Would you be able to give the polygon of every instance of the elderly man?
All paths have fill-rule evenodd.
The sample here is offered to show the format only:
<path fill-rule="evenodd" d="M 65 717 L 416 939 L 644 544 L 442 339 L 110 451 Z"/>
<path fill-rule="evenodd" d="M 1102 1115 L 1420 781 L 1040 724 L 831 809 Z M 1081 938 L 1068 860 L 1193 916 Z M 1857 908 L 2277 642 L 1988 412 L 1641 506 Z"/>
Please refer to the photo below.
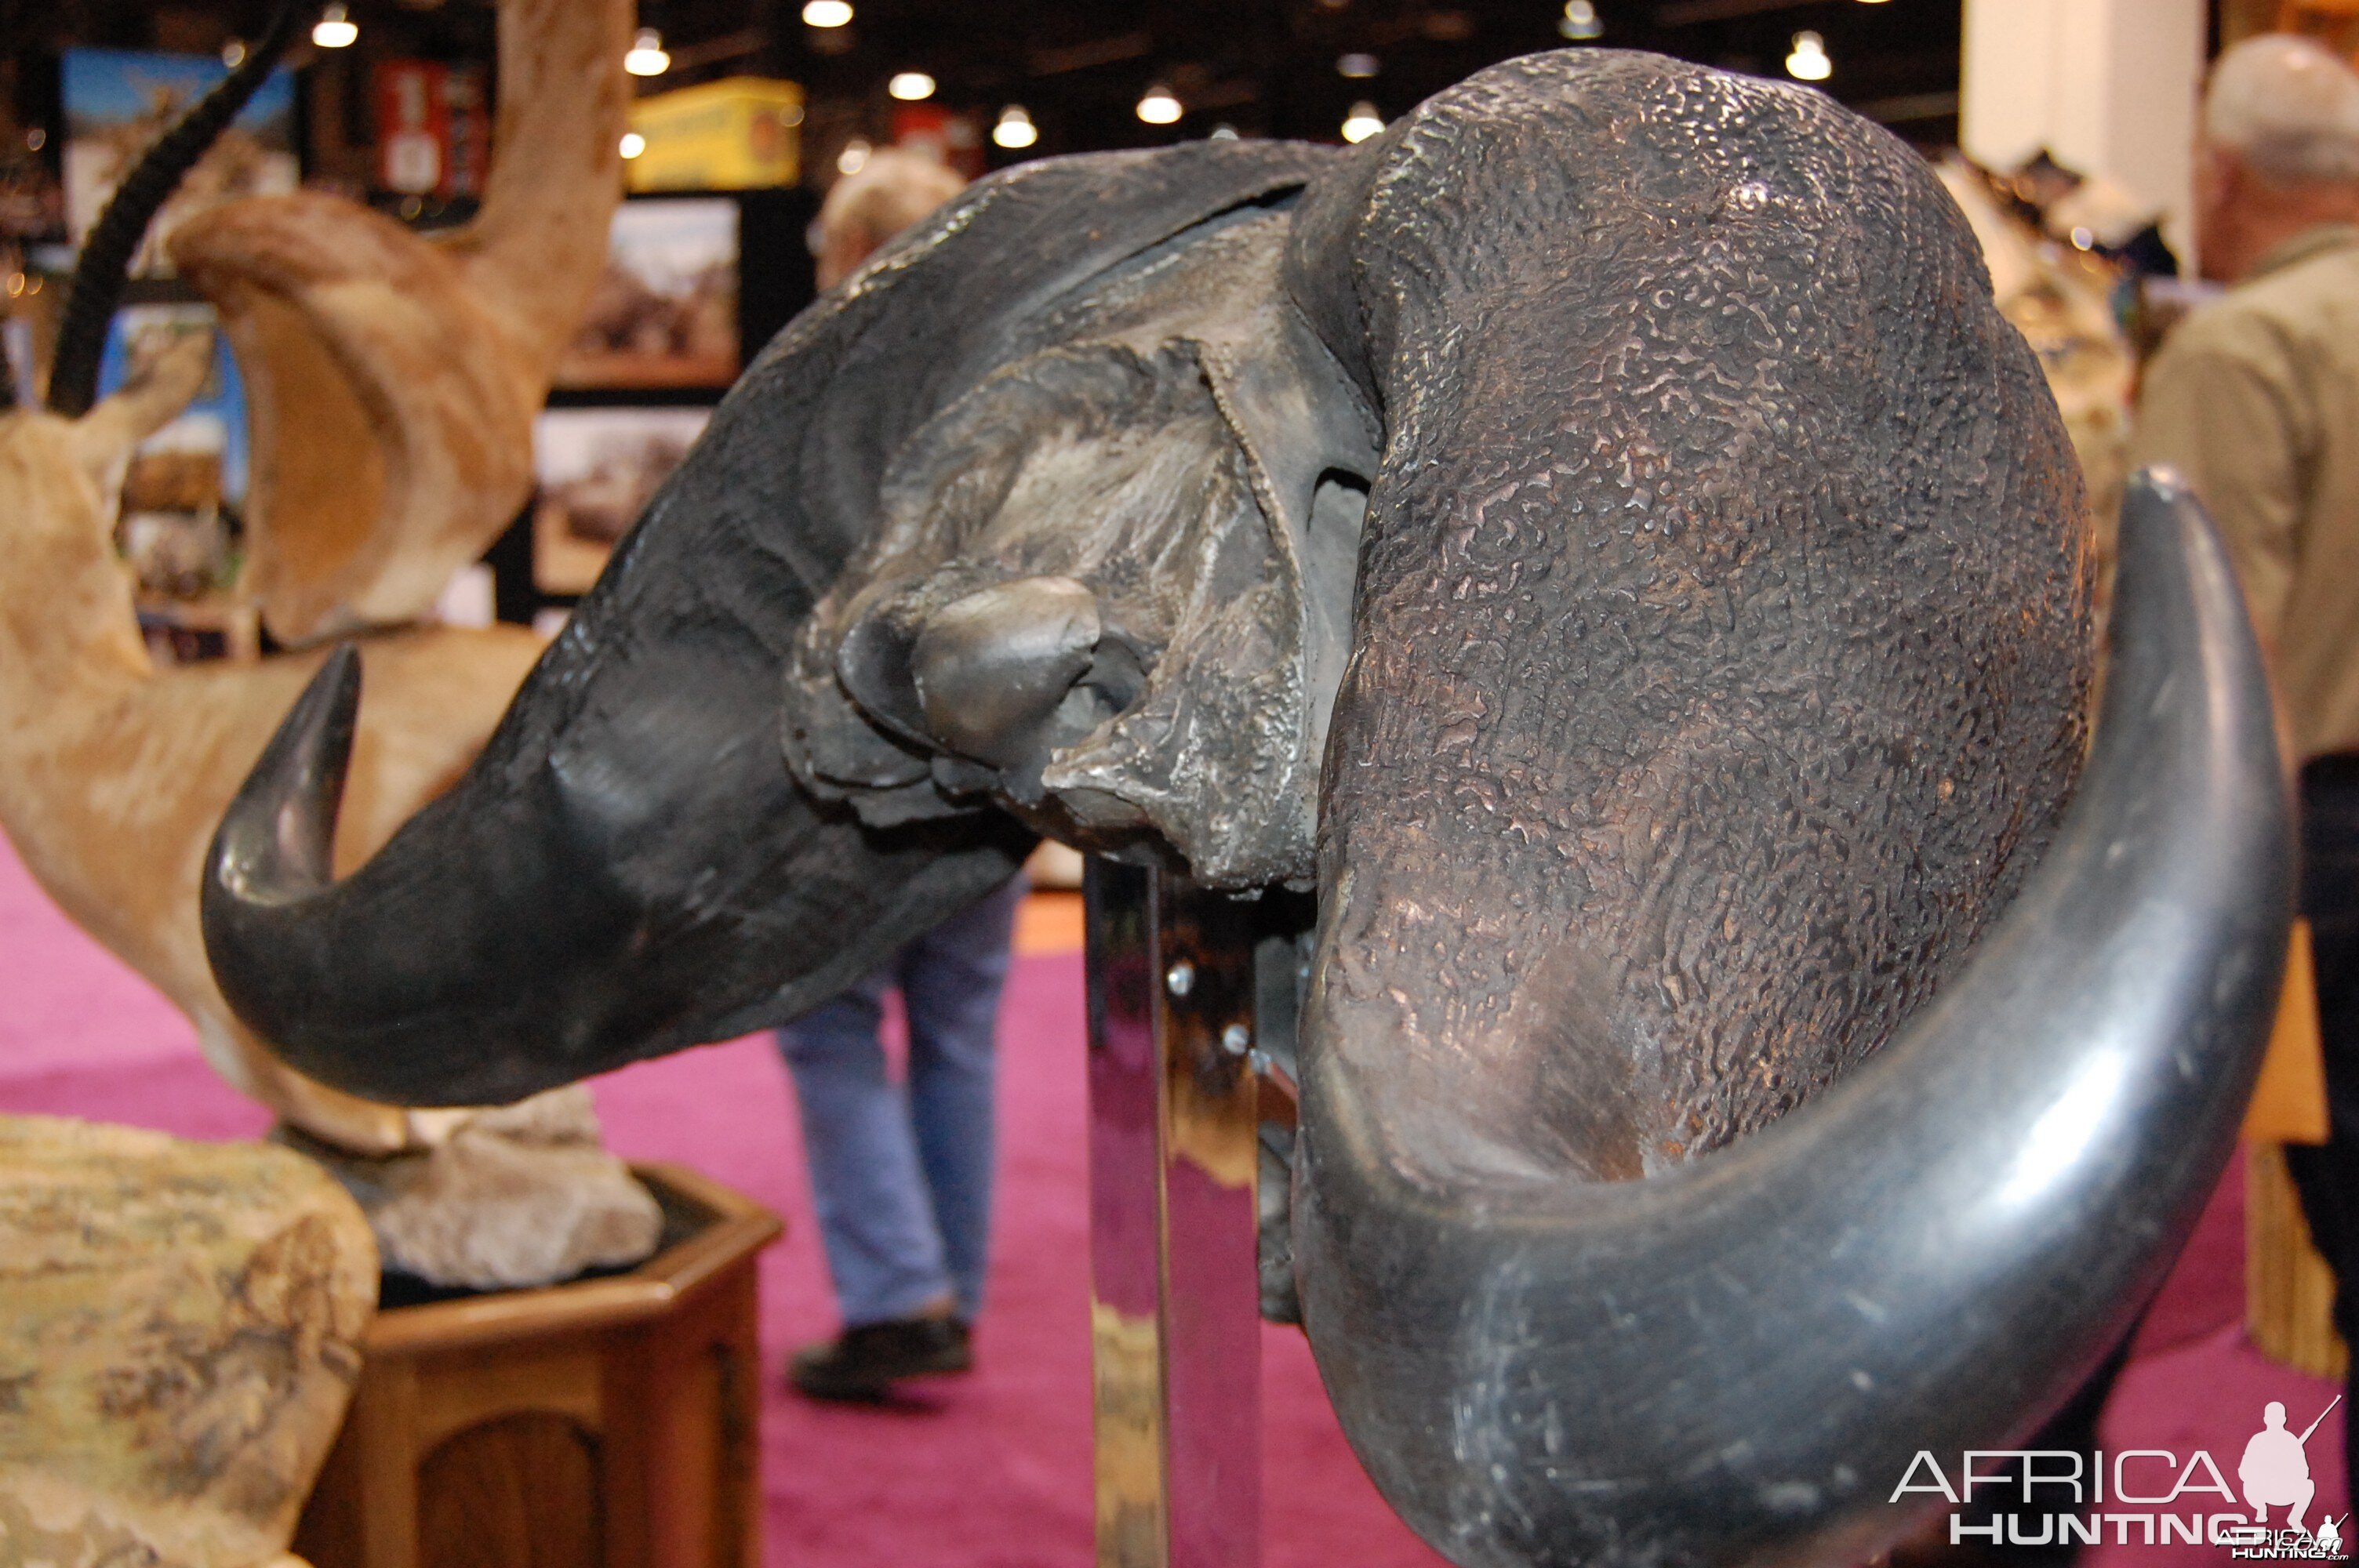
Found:
<path fill-rule="evenodd" d="M 2304 38 L 2272 35 L 2242 42 L 2216 63 L 2204 103 L 2197 174 L 2197 243 L 2205 276 L 2232 286 L 2224 298 L 2190 317 L 2165 345 L 2146 374 L 2133 460 L 2169 463 L 2184 472 L 2218 522 L 2276 675 L 2282 726 L 2301 769 L 2305 913 L 2312 923 L 2332 1130 L 2327 1147 L 2288 1151 L 2314 1236 L 2340 1281 L 2337 1321 L 2347 1341 L 2359 1327 L 2359 76 L 2323 47 Z M 2345 1443 L 2346 1462 L 2359 1468 L 2359 1442 Z"/>

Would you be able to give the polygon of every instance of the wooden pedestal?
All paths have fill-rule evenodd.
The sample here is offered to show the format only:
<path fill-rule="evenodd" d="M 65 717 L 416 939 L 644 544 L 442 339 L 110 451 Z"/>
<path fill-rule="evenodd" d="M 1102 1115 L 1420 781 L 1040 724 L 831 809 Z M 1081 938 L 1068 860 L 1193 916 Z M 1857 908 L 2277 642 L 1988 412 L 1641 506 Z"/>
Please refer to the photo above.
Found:
<path fill-rule="evenodd" d="M 758 1568 L 760 1519 L 756 1256 L 782 1228 L 766 1208 L 679 1166 L 636 1168 L 666 1209 L 666 1246 L 632 1272 L 553 1287 L 386 1310 L 370 1327 L 352 1411 L 299 1525 L 293 1550 L 318 1568 Z"/>

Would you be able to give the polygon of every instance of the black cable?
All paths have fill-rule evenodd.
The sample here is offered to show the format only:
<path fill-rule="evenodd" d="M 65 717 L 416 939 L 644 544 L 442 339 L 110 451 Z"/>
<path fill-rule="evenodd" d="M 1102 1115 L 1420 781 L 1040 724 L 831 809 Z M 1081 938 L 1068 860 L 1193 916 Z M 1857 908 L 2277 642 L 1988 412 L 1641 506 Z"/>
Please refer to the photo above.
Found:
<path fill-rule="evenodd" d="M 48 402 L 52 413 L 77 418 L 93 405 L 107 330 L 128 278 L 128 267 L 156 212 L 266 80 L 294 38 L 302 0 L 283 0 L 265 32 L 229 75 L 187 111 L 147 150 L 118 187 L 86 239 L 71 284 L 51 369 Z"/>

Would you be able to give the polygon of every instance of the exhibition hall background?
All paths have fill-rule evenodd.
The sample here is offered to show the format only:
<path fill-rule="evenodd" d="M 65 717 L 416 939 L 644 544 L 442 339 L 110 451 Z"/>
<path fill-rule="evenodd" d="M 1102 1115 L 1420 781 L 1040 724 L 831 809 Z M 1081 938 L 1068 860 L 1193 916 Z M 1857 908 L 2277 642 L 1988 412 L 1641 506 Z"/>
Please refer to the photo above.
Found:
<path fill-rule="evenodd" d="M 1808 81 L 1931 155 L 1956 146 L 1990 170 L 2013 170 L 2038 155 L 2129 191 L 2191 266 L 2188 214 L 2195 100 L 2204 64 L 2228 41 L 2281 20 L 2277 0 L 1169 0 L 1158 4 L 926 0 L 643 0 L 638 116 L 625 143 L 633 194 L 615 227 L 612 319 L 579 342 L 536 429 L 537 498 L 480 566 L 452 580 L 445 617 L 559 625 L 615 537 L 753 353 L 812 293 L 808 229 L 831 185 L 885 146 L 910 146 L 971 177 L 1033 157 L 1226 135 L 1353 139 L 1489 63 L 1542 49 L 1593 44 L 1648 49 L 1732 70 Z M 798 1402 L 777 1381 L 780 1357 L 833 1327 L 788 1084 L 766 1039 L 740 1041 L 624 1070 L 593 1085 L 610 1145 L 627 1158 L 690 1162 L 786 1215 L 788 1238 L 763 1259 L 764 1499 L 773 1562 L 1013 1564 L 1087 1561 L 1092 1530 L 1087 1203 L 1080 925 L 1071 896 L 1044 893 L 1027 909 L 1000 1024 L 1003 1141 L 994 1277 L 973 1380 L 875 1410 Z M 267 148 L 287 155 L 289 178 L 358 198 L 421 230 L 461 222 L 473 210 L 495 94 L 494 9 L 480 0 L 375 0 L 330 10 L 354 31 L 302 47 Z M 211 1139 L 258 1137 L 270 1118 L 207 1069 L 188 1021 L 59 913 L 0 844 L 0 1111 L 87 1116 Z M 0 250 L 14 344 L 44 330 L 28 300 L 62 286 L 89 198 L 75 189 L 77 142 L 91 137 L 61 59 L 98 66 L 123 50 L 218 59 L 264 23 L 264 1 L 7 0 L 0 30 Z M 2304 1422 L 2337 1390 L 2263 1359 L 2243 1336 L 2242 1174 L 2233 1168 L 2142 1335 L 2104 1422 L 2108 1445 L 2235 1453 L 2267 1399 L 2284 1399 Z M 1382 1505 L 1343 1443 L 1298 1332 L 1266 1329 L 1269 1559 L 1275 1565 L 1439 1563 Z M 166 658 L 237 657 L 268 640 L 237 606 L 235 538 L 135 559 L 149 643 Z M 242 480 L 234 376 L 224 389 L 218 482 L 230 502 Z M 2344 1509 L 2337 1421 L 2312 1448 L 2325 1512 Z M 134 308 L 202 312 L 185 284 L 156 275 L 134 283 Z M 681 106 L 730 115 L 745 144 L 719 150 L 679 129 Z M 2212 1561 L 2215 1549 L 2106 1547 L 2092 1562 Z"/>

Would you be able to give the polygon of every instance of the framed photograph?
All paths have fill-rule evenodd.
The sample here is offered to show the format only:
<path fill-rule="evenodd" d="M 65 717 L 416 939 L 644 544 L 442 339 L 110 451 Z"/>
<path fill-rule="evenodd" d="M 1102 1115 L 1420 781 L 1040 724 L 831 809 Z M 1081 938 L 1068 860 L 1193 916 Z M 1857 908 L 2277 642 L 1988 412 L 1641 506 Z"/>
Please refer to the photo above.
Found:
<path fill-rule="evenodd" d="M 571 595 L 587 591 L 601 572 L 614 545 L 636 519 L 658 488 L 687 455 L 711 416 L 709 407 L 576 407 L 546 409 L 537 418 L 535 435 L 536 496 L 533 532 L 533 584 L 542 594 Z"/>
<path fill-rule="evenodd" d="M 101 360 L 99 391 L 104 395 L 138 378 L 158 354 L 190 334 L 212 337 L 212 372 L 201 392 L 178 416 L 140 444 L 134 453 L 123 478 L 115 540 L 145 598 L 192 601 L 223 595 L 234 586 L 241 558 L 243 532 L 238 514 L 247 490 L 249 459 L 245 400 L 234 357 L 218 331 L 214 309 L 202 302 L 133 305 L 117 311 Z"/>
<path fill-rule="evenodd" d="M 574 390 L 725 387 L 740 370 L 739 330 L 740 210 L 731 197 L 630 200 L 617 209 L 611 232 L 607 264 L 575 339 L 560 358 L 554 385 Z"/>
<path fill-rule="evenodd" d="M 70 238 L 78 247 L 124 176 L 180 111 L 228 74 L 218 57 L 75 48 L 63 53 L 61 96 L 68 135 L 63 154 L 65 215 Z M 133 268 L 136 276 L 164 275 L 164 244 L 173 228 L 197 211 L 238 197 L 293 191 L 300 178 L 294 138 L 294 77 L 282 67 L 270 74 L 237 118 L 184 178 L 151 224 Z"/>

